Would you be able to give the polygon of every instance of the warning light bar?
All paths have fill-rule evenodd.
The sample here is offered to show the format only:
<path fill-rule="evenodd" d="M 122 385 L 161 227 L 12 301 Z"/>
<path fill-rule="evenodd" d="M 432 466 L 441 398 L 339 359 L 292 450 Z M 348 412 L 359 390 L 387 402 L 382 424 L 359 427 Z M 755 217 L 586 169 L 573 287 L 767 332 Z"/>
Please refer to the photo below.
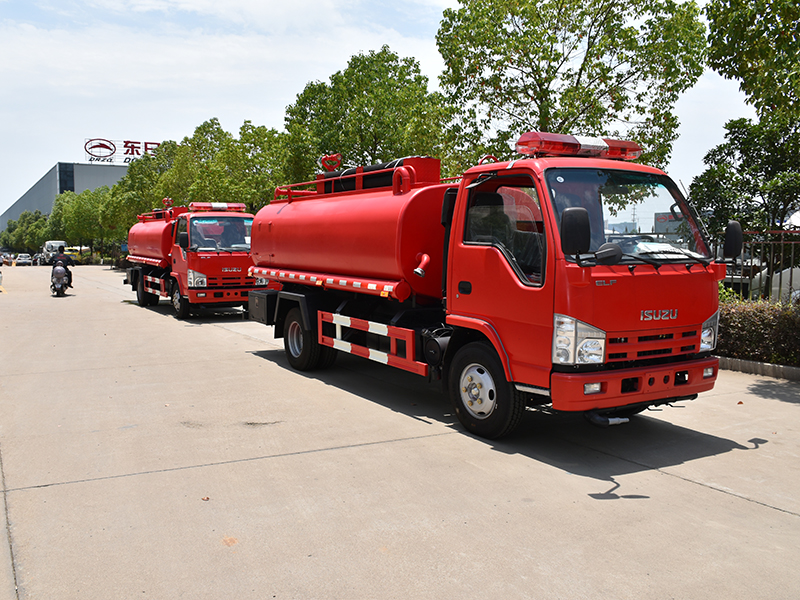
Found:
<path fill-rule="evenodd" d="M 595 137 L 576 136 L 543 132 L 527 132 L 520 137 L 516 144 L 516 151 L 521 154 L 533 156 L 575 156 L 605 158 L 623 160 L 634 160 L 640 157 L 642 153 L 641 147 L 634 142 Z"/>
<path fill-rule="evenodd" d="M 205 202 L 193 202 L 189 204 L 189 209 L 194 212 L 217 211 L 245 212 L 246 208 L 245 203 Z"/>

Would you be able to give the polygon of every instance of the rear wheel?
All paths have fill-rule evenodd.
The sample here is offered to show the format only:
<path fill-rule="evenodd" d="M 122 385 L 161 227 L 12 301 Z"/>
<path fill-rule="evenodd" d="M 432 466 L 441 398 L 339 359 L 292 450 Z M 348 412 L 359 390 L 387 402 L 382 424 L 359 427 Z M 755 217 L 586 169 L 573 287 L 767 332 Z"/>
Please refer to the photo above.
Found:
<path fill-rule="evenodd" d="M 140 272 L 138 277 L 137 286 L 137 302 L 140 307 L 145 307 L 150 305 L 154 305 L 158 303 L 158 296 L 146 291 L 144 287 L 144 274 Z"/>
<path fill-rule="evenodd" d="M 188 298 L 181 296 L 180 288 L 176 281 L 173 283 L 171 300 L 176 314 L 176 318 L 181 319 L 186 319 L 190 313 L 190 305 Z"/>
<path fill-rule="evenodd" d="M 473 342 L 460 349 L 456 354 L 451 365 L 450 376 L 450 398 L 459 421 L 468 431 L 485 438 L 496 439 L 508 434 L 517 426 L 525 407 L 524 397 L 506 379 L 502 365 L 493 348 L 483 342 Z"/>
<path fill-rule="evenodd" d="M 283 333 L 285 353 L 291 366 L 300 371 L 314 370 L 319 364 L 321 347 L 315 338 L 314 332 L 305 328 L 303 324 L 302 314 L 299 308 L 293 308 L 288 313 L 285 320 Z"/>

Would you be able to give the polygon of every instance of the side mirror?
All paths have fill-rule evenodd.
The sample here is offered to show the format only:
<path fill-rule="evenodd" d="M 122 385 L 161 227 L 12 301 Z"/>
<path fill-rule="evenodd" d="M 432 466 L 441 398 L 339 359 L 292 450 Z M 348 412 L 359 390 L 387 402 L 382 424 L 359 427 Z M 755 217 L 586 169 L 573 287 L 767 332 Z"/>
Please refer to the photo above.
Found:
<path fill-rule="evenodd" d="M 735 258 L 739 256 L 742 250 L 743 244 L 743 234 L 741 226 L 738 221 L 730 221 L 726 229 L 723 250 L 723 258 Z"/>
<path fill-rule="evenodd" d="M 561 246 L 564 254 L 570 256 L 584 254 L 588 252 L 591 244 L 591 230 L 588 212 L 584 207 L 571 207 L 566 209 L 562 212 L 561 219 Z"/>
<path fill-rule="evenodd" d="M 180 247 L 185 250 L 189 247 L 189 237 L 188 232 L 180 232 L 178 236 L 178 242 Z"/>

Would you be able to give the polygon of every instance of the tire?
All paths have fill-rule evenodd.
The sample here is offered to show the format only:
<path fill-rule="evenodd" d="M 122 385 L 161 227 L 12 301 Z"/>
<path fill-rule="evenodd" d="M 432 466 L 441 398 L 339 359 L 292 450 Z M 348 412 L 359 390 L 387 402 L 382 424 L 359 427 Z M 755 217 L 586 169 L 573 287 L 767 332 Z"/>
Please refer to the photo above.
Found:
<path fill-rule="evenodd" d="M 494 349 L 487 344 L 480 342 L 473 342 L 460 349 L 456 354 L 451 364 L 449 382 L 451 402 L 459 420 L 468 431 L 483 438 L 498 439 L 510 433 L 518 424 L 525 407 L 524 397 L 506 379 L 502 365 Z"/>
<path fill-rule="evenodd" d="M 190 305 L 188 298 L 181 296 L 180 288 L 177 282 L 173 282 L 171 297 L 171 301 L 174 309 L 176 318 L 180 320 L 186 319 L 190 313 Z"/>
<path fill-rule="evenodd" d="M 145 307 L 157 304 L 158 302 L 158 296 L 144 290 L 144 274 L 139 271 L 136 290 L 137 294 L 137 302 L 140 307 Z"/>
<path fill-rule="evenodd" d="M 334 348 L 328 346 L 320 345 L 320 357 L 318 365 L 319 369 L 329 368 L 334 364 L 338 355 L 338 351 Z"/>
<path fill-rule="evenodd" d="M 315 337 L 314 332 L 304 328 L 301 312 L 299 308 L 292 308 L 288 313 L 285 320 L 283 329 L 284 347 L 288 361 L 293 368 L 300 371 L 308 371 L 317 368 L 320 362 L 321 347 Z"/>

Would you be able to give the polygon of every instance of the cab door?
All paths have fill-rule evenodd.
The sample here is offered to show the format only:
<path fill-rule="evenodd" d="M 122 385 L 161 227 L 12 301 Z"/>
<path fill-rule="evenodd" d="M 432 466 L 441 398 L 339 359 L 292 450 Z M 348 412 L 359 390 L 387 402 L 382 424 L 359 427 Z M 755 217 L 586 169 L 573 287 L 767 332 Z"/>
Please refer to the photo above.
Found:
<path fill-rule="evenodd" d="M 554 292 L 554 261 L 548 247 L 548 237 L 539 194 L 530 174 L 512 175 L 492 178 L 477 187 L 461 189 L 462 195 L 469 194 L 459 205 L 455 213 L 450 244 L 447 296 L 448 323 L 469 327 L 473 322 L 476 329 L 496 332 L 495 348 L 502 362 L 508 366 L 513 382 L 549 389 Z"/>
<path fill-rule="evenodd" d="M 173 236 L 172 261 L 172 275 L 179 283 L 182 295 L 188 295 L 188 290 L 187 276 L 188 270 L 188 262 L 186 250 L 180 247 L 179 242 L 180 233 L 188 231 L 188 221 L 186 216 L 182 215 L 177 219 L 174 229 Z"/>

